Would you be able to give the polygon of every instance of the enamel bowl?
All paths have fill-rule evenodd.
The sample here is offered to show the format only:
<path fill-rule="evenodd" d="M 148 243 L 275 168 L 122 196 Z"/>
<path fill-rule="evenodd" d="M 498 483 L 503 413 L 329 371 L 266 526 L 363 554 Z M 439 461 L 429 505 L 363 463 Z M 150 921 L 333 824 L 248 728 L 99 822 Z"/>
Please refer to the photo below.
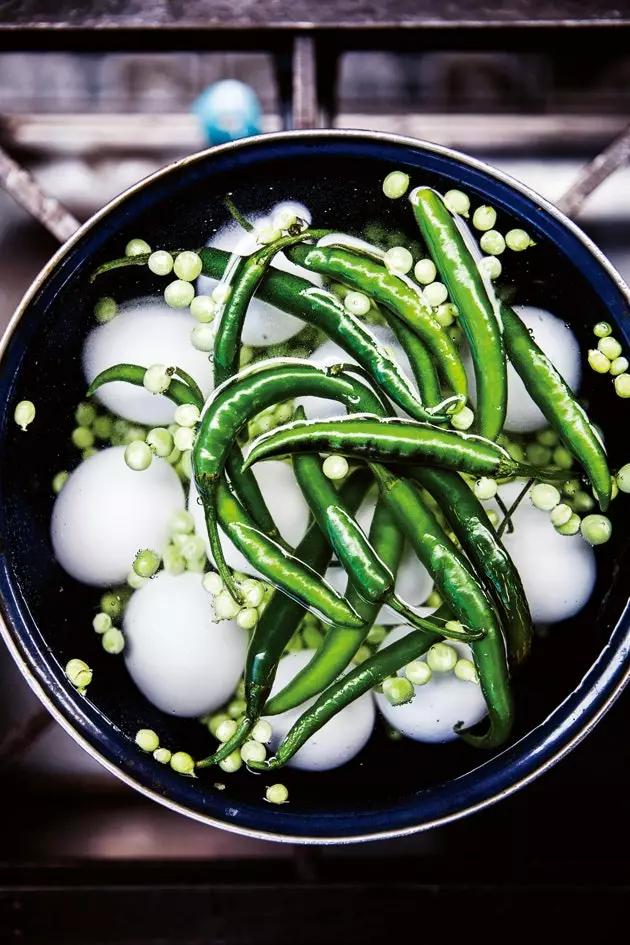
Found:
<path fill-rule="evenodd" d="M 148 797 L 202 822 L 263 838 L 325 843 L 405 835 L 467 815 L 522 787 L 566 754 L 600 719 L 624 686 L 628 675 L 628 502 L 614 504 L 614 539 L 598 551 L 598 581 L 591 601 L 575 619 L 554 626 L 514 681 L 517 717 L 513 740 L 505 750 L 484 754 L 457 742 L 444 747 L 389 740 L 381 726 L 354 762 L 324 774 L 285 770 L 278 779 L 288 785 L 291 803 L 278 807 L 263 801 L 265 779 L 242 770 L 235 776 L 184 778 L 140 752 L 133 743 L 136 730 L 144 726 L 161 732 L 163 744 L 181 746 L 200 758 L 210 747 L 207 734 L 199 723 L 164 716 L 149 704 L 131 682 L 123 661 L 104 654 L 89 625 L 101 592 L 76 583 L 63 572 L 53 557 L 49 536 L 53 475 L 76 461 L 69 442 L 74 408 L 86 392 L 79 357 L 97 296 L 112 291 L 133 298 L 159 291 L 160 281 L 141 266 L 96 287 L 88 279 L 97 264 L 121 255 L 128 238 L 143 236 L 156 246 L 200 246 L 228 216 L 220 198 L 232 192 L 245 214 L 289 197 L 309 205 L 317 225 L 357 233 L 372 221 L 414 237 L 412 216 L 405 201 L 383 201 L 380 181 L 393 168 L 407 169 L 415 185 L 428 183 L 443 191 L 456 186 L 530 231 L 537 245 L 526 253 L 512 254 L 508 282 L 518 303 L 544 306 L 570 323 L 584 352 L 591 344 L 593 323 L 608 319 L 626 349 L 630 346 L 630 294 L 617 273 L 584 234 L 546 201 L 493 168 L 445 148 L 400 137 L 360 132 L 313 131 L 275 134 L 224 145 L 182 160 L 136 185 L 92 218 L 54 257 L 29 290 L 9 328 L 2 347 L 0 449 L 0 592 L 4 639 L 32 688 L 66 730 L 108 769 Z M 598 376 L 589 371 L 583 389 L 595 418 L 605 416 L 612 467 L 626 463 L 624 404 Z M 62 667 L 78 653 L 96 670 L 86 698 L 70 686 Z M 13 423 L 13 406 L 24 397 L 37 402 L 37 421 L 26 435 Z M 223 792 L 212 786 L 217 779 L 227 783 Z"/>

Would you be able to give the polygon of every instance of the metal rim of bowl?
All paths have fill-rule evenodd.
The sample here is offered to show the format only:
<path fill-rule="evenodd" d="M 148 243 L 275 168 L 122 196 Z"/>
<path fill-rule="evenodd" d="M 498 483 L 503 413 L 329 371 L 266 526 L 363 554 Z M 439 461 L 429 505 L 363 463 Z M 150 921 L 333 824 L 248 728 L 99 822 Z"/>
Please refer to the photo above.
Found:
<path fill-rule="evenodd" d="M 67 253 L 112 210 L 153 182 L 189 165 L 208 160 L 217 155 L 254 147 L 260 143 L 322 138 L 333 140 L 354 139 L 426 151 L 456 161 L 493 178 L 535 202 L 582 243 L 612 280 L 630 305 L 630 290 L 619 274 L 597 246 L 568 218 L 551 203 L 533 190 L 504 172 L 482 161 L 445 146 L 401 135 L 350 129 L 311 129 L 257 135 L 200 151 L 165 166 L 122 192 L 86 221 L 44 266 L 23 297 L 0 340 L 0 364 L 22 317 L 34 297 Z M 302 844 L 331 845 L 396 838 L 411 835 L 458 820 L 509 796 L 536 779 L 572 750 L 595 726 L 616 700 L 630 679 L 630 663 L 620 679 L 614 683 L 595 713 L 587 717 L 576 732 L 566 740 L 543 762 L 488 797 L 417 825 L 344 837 L 335 835 L 325 836 L 294 835 L 250 828 L 195 811 L 152 790 L 124 772 L 96 749 L 87 738 L 74 727 L 57 706 L 49 693 L 33 674 L 4 620 L 0 614 L 0 630 L 9 651 L 29 686 L 53 717 L 80 747 L 112 774 L 143 795 L 171 810 L 204 824 L 255 839 Z M 547 722 L 562 708 L 565 700 L 523 739 Z M 585 674 L 590 674 L 602 654 Z M 555 733 L 557 737 L 563 726 L 560 722 Z"/>

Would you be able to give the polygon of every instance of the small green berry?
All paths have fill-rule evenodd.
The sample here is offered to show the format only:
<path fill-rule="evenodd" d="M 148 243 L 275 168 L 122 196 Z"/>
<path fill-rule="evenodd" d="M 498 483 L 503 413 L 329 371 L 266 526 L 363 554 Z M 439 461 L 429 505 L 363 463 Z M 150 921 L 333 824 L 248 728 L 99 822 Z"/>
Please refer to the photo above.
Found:
<path fill-rule="evenodd" d="M 556 528 L 565 526 L 571 518 L 573 511 L 569 505 L 562 503 L 552 509 L 550 517 L 552 525 Z"/>
<path fill-rule="evenodd" d="M 67 676 L 72 685 L 76 687 L 79 691 L 83 691 L 91 683 L 93 676 L 93 671 L 85 662 L 79 659 L 72 659 L 66 664 L 65 671 Z"/>
<path fill-rule="evenodd" d="M 482 205 L 475 210 L 472 222 L 474 227 L 481 231 L 490 231 L 495 226 L 497 217 L 496 211 L 491 207 Z"/>
<path fill-rule="evenodd" d="M 104 324 L 112 320 L 117 315 L 118 309 L 116 301 L 110 297 L 101 297 L 96 303 L 94 309 L 94 317 L 99 324 Z"/>
<path fill-rule="evenodd" d="M 70 474 L 66 471 L 62 471 L 57 473 L 53 479 L 52 484 L 53 491 L 56 495 L 59 493 L 69 478 Z"/>
<path fill-rule="evenodd" d="M 609 519 L 605 516 L 598 514 L 592 514 L 586 516 L 582 521 L 580 527 L 583 538 L 591 545 L 599 545 L 605 543 L 610 539 L 612 531 L 612 525 Z"/>
<path fill-rule="evenodd" d="M 133 570 L 140 578 L 150 578 L 156 573 L 160 565 L 160 557 L 155 551 L 148 549 L 143 549 L 138 552 L 133 563 Z"/>
<path fill-rule="evenodd" d="M 595 335 L 599 338 L 603 338 L 611 335 L 612 331 L 612 326 L 606 322 L 602 321 L 597 323 L 594 327 L 593 331 Z"/>
<path fill-rule="evenodd" d="M 159 738 L 155 731 L 148 729 L 141 729 L 137 731 L 135 738 L 135 742 L 141 750 L 151 754 L 159 748 Z"/>
<path fill-rule="evenodd" d="M 614 361 L 622 355 L 622 347 L 618 340 L 610 336 L 600 339 L 597 346 L 599 351 L 606 356 L 609 361 Z"/>
<path fill-rule="evenodd" d="M 151 247 L 144 239 L 134 238 L 128 242 L 125 248 L 125 255 L 129 257 L 150 254 L 151 252 Z"/>
<path fill-rule="evenodd" d="M 195 766 L 193 758 L 186 752 L 179 751 L 173 754 L 170 760 L 170 765 L 173 770 L 180 774 L 187 776 L 193 775 Z"/>
<path fill-rule="evenodd" d="M 102 634 L 108 631 L 112 626 L 112 619 L 110 615 L 104 612 L 99 612 L 94 616 L 92 623 L 94 631 L 99 634 Z"/>
<path fill-rule="evenodd" d="M 332 455 L 327 457 L 322 466 L 322 471 L 326 477 L 332 480 L 340 480 L 347 476 L 349 469 L 348 463 L 345 457 L 336 455 Z"/>
<path fill-rule="evenodd" d="M 457 189 L 451 189 L 444 194 L 444 202 L 451 212 L 468 218 L 470 207 L 470 200 L 467 194 Z"/>
<path fill-rule="evenodd" d="M 103 634 L 101 640 L 103 648 L 106 652 L 112 655 L 117 655 L 121 653 L 125 645 L 125 640 L 123 634 L 119 629 L 112 627 Z"/>
<path fill-rule="evenodd" d="M 530 498 L 534 506 L 541 511 L 550 511 L 559 505 L 561 498 L 560 493 L 556 487 L 552 485 L 544 483 L 538 483 L 530 490 Z"/>
<path fill-rule="evenodd" d="M 248 740 L 241 747 L 240 752 L 242 760 L 247 764 L 253 761 L 254 762 L 260 763 L 264 761 L 267 753 L 264 745 L 260 742 L 253 740 Z"/>
<path fill-rule="evenodd" d="M 426 659 L 429 666 L 433 672 L 445 673 L 453 670 L 456 664 L 458 657 L 458 653 L 453 647 L 446 643 L 436 643 L 428 650 Z"/>
<path fill-rule="evenodd" d="M 409 175 L 401 171 L 393 171 L 388 174 L 384 180 L 382 185 L 382 189 L 385 196 L 391 199 L 399 199 L 405 194 L 409 186 L 410 180 Z"/>
<path fill-rule="evenodd" d="M 573 513 L 566 523 L 556 528 L 556 531 L 562 535 L 567 536 L 572 536 L 576 534 L 580 531 L 581 523 L 580 515 Z"/>
<path fill-rule="evenodd" d="M 287 802 L 289 794 L 285 785 L 279 783 L 266 787 L 265 798 L 269 803 L 281 805 Z"/>
<path fill-rule="evenodd" d="M 188 308 L 194 299 L 195 291 L 190 282 L 179 279 L 168 284 L 164 290 L 164 298 L 168 306 L 177 309 Z"/>
<path fill-rule="evenodd" d="M 152 253 L 149 257 L 147 264 L 150 271 L 159 276 L 166 276 L 173 270 L 173 256 L 168 252 L 163 250 L 159 250 Z"/>
<path fill-rule="evenodd" d="M 458 660 L 454 668 L 454 673 L 457 678 L 465 682 L 479 683 L 479 678 L 473 662 L 464 658 Z"/>
<path fill-rule="evenodd" d="M 219 763 L 219 767 L 226 773 L 234 773 L 242 767 L 243 761 L 241 757 L 240 751 L 237 749 Z"/>
<path fill-rule="evenodd" d="M 174 273 L 178 279 L 189 283 L 194 281 L 201 274 L 202 268 L 202 261 L 200 257 L 197 253 L 189 251 L 185 251 L 180 253 L 175 257 L 173 267 Z"/>
<path fill-rule="evenodd" d="M 382 688 L 383 694 L 389 703 L 395 706 L 407 703 L 414 697 L 414 688 L 410 680 L 404 677 L 395 676 L 387 678 L 383 681 Z"/>
<path fill-rule="evenodd" d="M 413 684 L 417 686 L 422 686 L 429 682 L 432 676 L 432 671 L 428 663 L 422 660 L 418 660 L 410 663 L 405 667 L 405 676 Z"/>
<path fill-rule="evenodd" d="M 167 391 L 171 383 L 173 371 L 173 369 L 163 364 L 152 364 L 145 372 L 143 379 L 143 385 L 146 390 L 153 394 L 161 394 Z"/>
<path fill-rule="evenodd" d="M 263 744 L 268 744 L 271 740 L 273 732 L 271 724 L 266 719 L 261 719 L 256 724 L 251 734 L 252 739 Z"/>
<path fill-rule="evenodd" d="M 505 241 L 508 248 L 515 252 L 520 252 L 525 250 L 534 244 L 529 235 L 524 229 L 516 228 L 509 231 L 508 232 L 505 237 Z"/>
<path fill-rule="evenodd" d="M 617 395 L 623 399 L 630 398 L 630 373 L 622 373 L 614 378 L 614 385 Z"/>
<path fill-rule="evenodd" d="M 125 462 L 129 468 L 135 471 L 145 471 L 151 464 L 153 456 L 151 449 L 144 441 L 139 440 L 135 440 L 126 446 L 124 456 Z"/>
<path fill-rule="evenodd" d="M 200 323 L 205 324 L 209 324 L 214 321 L 216 314 L 217 306 L 210 296 L 202 295 L 198 295 L 192 301 L 190 307 L 191 315 Z"/>
<path fill-rule="evenodd" d="M 480 239 L 479 244 L 483 252 L 496 257 L 505 251 L 506 245 L 504 237 L 496 230 L 492 229 L 484 232 Z"/>

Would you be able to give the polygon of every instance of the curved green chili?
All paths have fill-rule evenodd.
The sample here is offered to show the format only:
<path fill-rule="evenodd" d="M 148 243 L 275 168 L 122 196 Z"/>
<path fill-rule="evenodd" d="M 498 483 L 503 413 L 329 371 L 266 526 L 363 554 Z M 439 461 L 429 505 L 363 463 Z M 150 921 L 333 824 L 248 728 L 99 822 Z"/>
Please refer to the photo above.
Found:
<path fill-rule="evenodd" d="M 263 277 L 256 296 L 283 311 L 323 331 L 366 370 L 400 408 L 415 419 L 441 422 L 449 419 L 445 413 L 425 408 L 397 363 L 360 319 L 348 312 L 335 295 L 293 274 L 271 268 Z M 204 276 L 220 280 L 231 257 L 227 252 L 212 248 L 197 249 L 202 260 Z M 92 280 L 106 272 L 123 267 L 146 264 L 149 254 L 135 257 L 126 257 L 103 264 L 92 276 Z"/>
<path fill-rule="evenodd" d="M 238 372 L 242 331 L 249 304 L 271 264 L 275 255 L 298 242 L 306 240 L 312 237 L 311 231 L 306 230 L 297 236 L 286 236 L 262 247 L 249 256 L 235 257 L 236 263 L 229 282 L 230 292 L 222 313 L 215 337 L 213 353 L 214 377 L 215 386 L 218 386 Z"/>
<path fill-rule="evenodd" d="M 231 483 L 245 505 L 249 509 L 259 527 L 269 535 L 284 543 L 269 512 L 255 477 L 249 470 L 243 471 L 243 455 L 235 440 L 226 458 L 226 467 Z M 95 378 L 85 396 L 90 397 L 98 388 L 107 383 L 121 381 L 142 387 L 147 368 L 131 364 L 118 364 L 102 372 Z M 201 411 L 204 405 L 203 396 L 193 379 L 181 369 L 176 367 L 172 370 L 181 376 L 186 382 L 172 378 L 169 387 L 164 394 L 177 404 L 193 404 Z"/>
<path fill-rule="evenodd" d="M 380 558 L 349 510 L 345 508 L 339 495 L 329 479 L 323 474 L 319 457 L 307 453 L 296 455 L 293 460 L 294 473 L 297 481 L 307 500 L 316 522 L 327 537 L 340 563 L 358 594 L 371 604 L 387 604 L 400 614 L 405 621 L 415 627 L 429 629 L 425 619 L 418 615 L 394 593 L 395 575 Z M 467 642 L 478 637 L 478 633 L 466 629 L 454 636 Z"/>
<path fill-rule="evenodd" d="M 245 462 L 245 469 L 259 461 L 290 455 L 299 451 L 318 452 L 333 452 L 353 458 L 387 464 L 398 463 L 424 464 L 449 468 L 479 476 L 506 477 L 569 478 L 567 471 L 539 467 L 535 468 L 514 461 L 503 447 L 480 436 L 395 418 L 381 419 L 374 417 L 352 415 L 331 420 L 296 421 L 256 438 Z"/>
<path fill-rule="evenodd" d="M 261 532 L 255 522 L 236 497 L 224 478 L 220 478 L 215 489 L 217 518 L 226 535 L 243 555 L 255 565 L 269 583 L 297 601 L 304 607 L 313 611 L 325 622 L 355 628 L 362 628 L 365 622 L 345 601 L 315 570 L 283 549 L 279 544 Z M 206 509 L 206 521 L 208 524 L 208 513 Z"/>
<path fill-rule="evenodd" d="M 301 239 L 308 239 L 311 234 L 307 230 L 298 236 L 285 237 L 262 247 L 250 256 L 243 257 L 233 256 L 234 271 L 229 274 L 229 294 L 223 310 L 215 337 L 213 352 L 213 375 L 215 388 L 238 372 L 243 327 L 250 301 L 276 254 L 284 248 Z M 227 459 L 229 477 L 235 490 L 263 530 L 285 544 L 268 509 L 256 480 L 251 471 L 242 469 L 242 453 L 235 444 Z"/>
<path fill-rule="evenodd" d="M 316 695 L 333 683 L 346 668 L 365 639 L 378 615 L 381 605 L 367 602 L 349 580 L 345 599 L 366 621 L 366 628 L 359 630 L 333 627 L 326 634 L 322 644 L 305 667 L 279 692 L 268 701 L 264 709 L 264 715 L 279 714 L 295 707 Z M 404 547 L 404 538 L 387 507 L 380 500 L 376 506 L 369 533 L 369 540 L 376 554 L 393 574 L 397 573 Z"/>
<path fill-rule="evenodd" d="M 559 434 L 568 450 L 577 458 L 586 471 L 603 511 L 607 510 L 612 494 L 612 480 L 603 446 L 586 413 L 554 366 L 535 342 L 526 326 L 511 308 L 502 305 L 501 310 L 504 327 L 504 339 L 509 358 L 531 397 L 538 406 L 553 429 Z"/>
<path fill-rule="evenodd" d="M 394 575 L 370 546 L 366 537 L 346 507 L 332 482 L 323 472 L 321 459 L 315 454 L 301 453 L 293 456 L 293 469 L 296 480 L 322 533 L 326 536 L 333 550 L 351 582 L 364 599 L 371 603 L 381 602 L 392 591 L 394 584 Z"/>
<path fill-rule="evenodd" d="M 456 220 L 437 192 L 429 188 L 416 188 L 409 197 L 422 235 L 439 273 L 459 311 L 459 319 L 470 346 L 476 379 L 477 393 L 476 426 L 480 433 L 490 439 L 495 439 L 501 433 L 505 420 L 507 404 L 507 369 L 498 314 L 488 292 L 482 276 Z"/>
<path fill-rule="evenodd" d="M 204 395 L 194 378 L 188 373 L 178 366 L 175 366 L 175 377 L 180 379 L 188 385 L 195 394 L 197 400 L 197 404 L 201 403 L 203 406 L 204 400 Z"/>
<path fill-rule="evenodd" d="M 147 368 L 139 365 L 128 363 L 120 363 L 104 370 L 94 378 L 87 391 L 86 397 L 91 397 L 99 388 L 108 383 L 115 382 L 122 382 L 129 383 L 142 388 Z M 169 386 L 163 395 L 178 405 L 189 404 L 196 406 L 200 411 L 203 407 L 203 398 L 195 383 L 194 389 L 190 384 L 172 377 Z M 174 367 L 171 371 L 183 374 L 179 369 Z"/>
<path fill-rule="evenodd" d="M 509 737 L 513 721 L 513 706 L 508 673 L 505 643 L 494 611 L 487 599 L 469 563 L 448 537 L 433 515 L 423 502 L 416 487 L 409 481 L 398 477 L 379 466 L 371 465 L 372 471 L 379 485 L 383 500 L 388 506 L 396 522 L 404 532 L 419 558 L 433 578 L 440 594 L 458 619 L 468 627 L 485 631 L 483 638 L 470 644 L 489 714 L 490 728 L 484 735 L 461 734 L 469 743 L 482 747 L 497 747 Z"/>
<path fill-rule="evenodd" d="M 395 674 L 406 665 L 422 656 L 433 644 L 442 640 L 444 635 L 438 632 L 439 620 L 434 617 L 427 619 L 435 625 L 435 633 L 424 630 L 413 630 L 403 638 L 385 647 L 327 688 L 316 702 L 303 713 L 290 730 L 276 751 L 275 756 L 263 762 L 247 762 L 250 768 L 257 771 L 267 771 L 279 768 L 286 764 L 308 740 L 315 733 L 339 712 L 351 703 L 380 684 L 387 678 Z"/>
<path fill-rule="evenodd" d="M 291 397 L 312 395 L 340 401 L 350 410 L 358 409 L 382 413 L 384 407 L 378 396 L 357 379 L 342 371 L 340 366 L 322 368 L 294 359 L 277 359 L 244 371 L 216 390 L 204 413 L 193 449 L 192 463 L 196 484 L 205 507 L 210 544 L 215 563 L 225 583 L 237 601 L 241 598 L 223 556 L 214 510 L 215 502 L 215 488 L 239 431 L 253 415 L 273 404 Z"/>
<path fill-rule="evenodd" d="M 465 403 L 468 393 L 467 376 L 457 347 L 439 323 L 424 298 L 420 289 L 409 280 L 389 272 L 384 266 L 368 258 L 337 247 L 295 246 L 289 253 L 291 259 L 310 270 L 334 279 L 351 288 L 362 292 L 389 309 L 417 335 L 431 351 L 446 382 Z"/>
<path fill-rule="evenodd" d="M 403 322 L 399 319 L 389 310 L 383 307 L 382 315 L 408 357 L 410 365 L 424 404 L 430 409 L 437 407 L 443 400 L 435 364 L 429 351 L 422 340 Z M 431 422 L 438 423 L 437 417 L 433 417 Z"/>
<path fill-rule="evenodd" d="M 407 474 L 419 483 L 436 501 L 481 581 L 486 587 L 495 602 L 506 637 L 510 665 L 518 665 L 526 658 L 531 649 L 532 633 L 531 615 L 521 579 L 507 551 L 502 544 L 484 508 L 464 480 L 458 474 L 448 470 L 439 470 L 428 467 L 414 467 Z"/>
<path fill-rule="evenodd" d="M 244 676 L 246 709 L 245 715 L 233 737 L 221 746 L 211 756 L 196 763 L 201 769 L 217 763 L 242 746 L 263 712 L 263 708 L 272 688 L 278 663 L 287 645 L 297 629 L 304 614 L 304 606 L 280 591 L 276 591 L 266 607 L 252 634 L 248 648 Z M 308 562 L 311 568 L 319 574 L 324 574 L 332 559 L 332 549 L 317 524 L 313 521 L 295 551 L 297 557 Z M 351 474 L 340 490 L 340 495 L 347 508 L 352 512 L 357 511 L 373 478 L 367 469 L 359 469 Z M 349 592 L 346 598 L 351 607 L 367 621 L 364 602 L 359 598 L 353 602 Z M 367 625 L 365 630 L 341 630 L 335 626 L 329 633 L 345 632 L 364 636 L 370 629 Z"/>

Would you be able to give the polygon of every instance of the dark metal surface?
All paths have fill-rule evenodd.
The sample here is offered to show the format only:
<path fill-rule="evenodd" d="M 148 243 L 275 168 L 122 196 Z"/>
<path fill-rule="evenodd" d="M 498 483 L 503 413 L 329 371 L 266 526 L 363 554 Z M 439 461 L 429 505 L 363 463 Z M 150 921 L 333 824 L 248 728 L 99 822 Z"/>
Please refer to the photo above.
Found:
<path fill-rule="evenodd" d="M 1 5 L 0 28 L 9 29 L 54 27 L 60 29 L 138 29 L 142 28 L 207 29 L 240 29 L 267 28 L 306 29 L 316 27 L 358 27 L 372 29 L 399 26 L 420 28 L 435 27 L 506 25 L 604 25 L 630 23 L 630 8 L 626 0 L 619 3 L 602 2 L 585 4 L 582 0 L 546 0 L 542 2 L 515 0 L 503 4 L 479 3 L 474 0 L 451 0 L 438 4 L 431 0 L 277 0 L 102 0 L 95 2 L 76 0 L 10 0 Z"/>
<path fill-rule="evenodd" d="M 561 860 L 546 865 L 542 859 L 514 872 L 502 872 L 477 858 L 464 857 L 455 871 L 443 860 L 349 859 L 336 867 L 326 864 L 326 879 L 304 882 L 287 866 L 237 863 L 192 869 L 183 865 L 173 870 L 114 864 L 107 868 L 68 868 L 5 870 L 0 876 L 0 941 L 30 945 L 221 945 L 319 945 L 366 945 L 388 941 L 393 934 L 412 935 L 417 927 L 425 940 L 438 934 L 446 941 L 499 942 L 507 934 L 511 943 L 563 940 L 573 936 L 584 942 L 587 931 L 596 931 L 598 941 L 614 941 L 625 924 L 630 883 L 621 863 L 613 863 L 617 871 L 612 881 L 590 876 L 587 863 Z"/>

